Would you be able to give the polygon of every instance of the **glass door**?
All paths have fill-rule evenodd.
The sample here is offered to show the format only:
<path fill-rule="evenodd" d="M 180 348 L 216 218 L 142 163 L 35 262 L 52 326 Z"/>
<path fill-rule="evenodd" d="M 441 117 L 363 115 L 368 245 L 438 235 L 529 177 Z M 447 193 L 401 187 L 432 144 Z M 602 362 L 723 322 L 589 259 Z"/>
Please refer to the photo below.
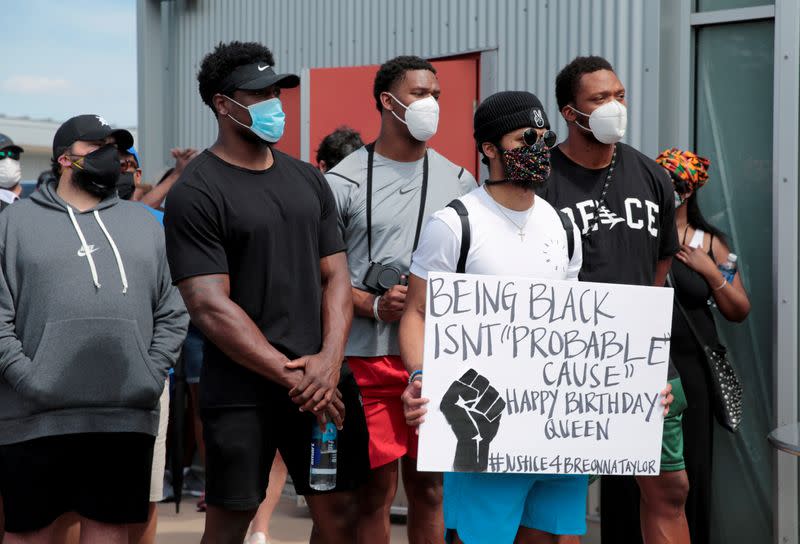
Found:
<path fill-rule="evenodd" d="M 717 325 L 723 342 L 728 348 L 745 384 L 745 416 L 740 433 L 734 436 L 717 426 L 714 447 L 714 494 L 712 500 L 713 544 L 772 542 L 772 491 L 771 486 L 772 452 L 765 438 L 771 428 L 773 406 L 772 379 L 773 278 L 772 253 L 773 65 L 774 25 L 773 20 L 701 26 L 696 32 L 695 83 L 695 145 L 697 153 L 711 160 L 710 179 L 700 194 L 700 206 L 707 220 L 728 234 L 730 249 L 739 256 L 739 268 L 752 302 L 752 314 L 741 324 L 729 324 L 717 313 Z"/>

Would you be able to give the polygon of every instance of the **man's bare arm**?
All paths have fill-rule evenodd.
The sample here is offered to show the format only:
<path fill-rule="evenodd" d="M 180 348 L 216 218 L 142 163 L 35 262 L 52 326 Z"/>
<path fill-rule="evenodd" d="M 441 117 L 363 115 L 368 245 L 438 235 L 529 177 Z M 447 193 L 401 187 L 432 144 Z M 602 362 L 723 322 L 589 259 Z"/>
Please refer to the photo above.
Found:
<path fill-rule="evenodd" d="M 354 287 L 349 288 L 353 298 L 353 313 L 359 317 L 367 317 L 372 319 L 372 303 L 375 302 L 375 295 L 361 289 L 357 289 Z"/>
<path fill-rule="evenodd" d="M 140 202 L 152 208 L 161 210 L 162 204 L 168 193 L 180 176 L 180 172 L 172 171 L 167 177 L 140 198 Z"/>
<path fill-rule="evenodd" d="M 400 322 L 399 339 L 401 356 L 406 368 L 410 373 L 416 370 L 422 370 L 424 347 L 424 340 L 426 297 L 427 281 L 412 274 L 409 278 L 408 294 L 406 307 Z M 417 428 L 423 421 L 427 410 L 426 405 L 429 399 L 421 397 L 421 376 L 408 385 L 401 397 L 404 407 L 404 414 L 407 424 Z"/>
<path fill-rule="evenodd" d="M 162 203 L 173 186 L 180 177 L 185 167 L 199 153 L 195 150 L 190 148 L 184 149 L 180 149 L 176 148 L 171 150 L 172 156 L 176 158 L 176 165 L 172 172 L 163 180 L 141 198 L 140 202 L 155 209 L 161 209 Z"/>
<path fill-rule="evenodd" d="M 286 368 L 287 358 L 270 344 L 258 327 L 240 306 L 230 299 L 230 291 L 229 276 L 225 274 L 215 274 L 190 277 L 179 282 L 178 287 L 191 317 L 192 321 L 210 341 L 235 362 L 273 381 L 291 389 L 299 383 L 303 376 L 303 370 Z"/>
<path fill-rule="evenodd" d="M 427 284 L 426 280 L 411 274 L 409 280 L 406 308 L 400 321 L 399 332 L 399 344 L 401 357 L 408 372 L 422 369 L 424 345 L 425 312 L 426 308 L 426 292 Z"/>
<path fill-rule="evenodd" d="M 354 315 L 361 317 L 373 319 L 373 305 L 376 295 L 355 287 L 351 287 L 352 301 L 353 299 Z"/>
<path fill-rule="evenodd" d="M 392 287 L 380 297 L 378 305 L 378 314 L 383 322 L 397 322 L 401 318 L 405 305 L 407 293 L 407 286 L 400 284 Z M 354 312 L 356 316 L 374 319 L 373 305 L 375 301 L 376 295 L 354 287 L 351 289 L 353 301 Z"/>
<path fill-rule="evenodd" d="M 672 257 L 668 257 L 663 259 L 659 260 L 657 264 L 655 277 L 654 286 L 659 287 L 663 287 L 665 284 L 667 275 L 671 267 Z"/>

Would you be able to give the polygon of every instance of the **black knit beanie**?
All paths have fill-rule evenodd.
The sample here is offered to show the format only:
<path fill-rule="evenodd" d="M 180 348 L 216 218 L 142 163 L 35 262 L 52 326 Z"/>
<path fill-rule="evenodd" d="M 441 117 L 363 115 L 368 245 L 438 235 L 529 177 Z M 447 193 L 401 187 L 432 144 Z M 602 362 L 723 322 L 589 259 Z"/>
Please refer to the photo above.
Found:
<path fill-rule="evenodd" d="M 486 98 L 475 111 L 474 118 L 474 137 L 478 145 L 484 142 L 496 143 L 506 134 L 522 127 L 528 127 L 550 129 L 549 122 L 541 102 L 534 94 L 524 91 L 502 91 L 494 94 Z"/>

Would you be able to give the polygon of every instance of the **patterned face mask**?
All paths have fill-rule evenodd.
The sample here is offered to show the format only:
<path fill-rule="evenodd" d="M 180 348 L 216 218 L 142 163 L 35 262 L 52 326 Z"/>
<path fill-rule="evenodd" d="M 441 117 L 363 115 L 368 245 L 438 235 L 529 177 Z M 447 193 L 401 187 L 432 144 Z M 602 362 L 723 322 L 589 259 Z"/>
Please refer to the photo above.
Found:
<path fill-rule="evenodd" d="M 551 168 L 550 161 L 551 154 L 550 148 L 544 143 L 544 139 L 540 139 L 531 146 L 527 145 L 512 149 L 502 151 L 506 180 L 527 187 L 533 187 L 545 182 L 549 177 Z"/>

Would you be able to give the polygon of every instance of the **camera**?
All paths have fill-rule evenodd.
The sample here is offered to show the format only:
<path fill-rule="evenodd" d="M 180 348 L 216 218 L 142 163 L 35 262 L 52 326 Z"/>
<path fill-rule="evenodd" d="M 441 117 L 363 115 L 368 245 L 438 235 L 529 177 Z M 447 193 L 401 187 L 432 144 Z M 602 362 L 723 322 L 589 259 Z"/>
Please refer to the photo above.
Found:
<path fill-rule="evenodd" d="M 376 262 L 371 262 L 363 280 L 364 285 L 368 291 L 375 294 L 382 295 L 392 287 L 396 285 L 404 283 L 401 270 L 397 267 L 392 265 L 386 265 Z"/>

